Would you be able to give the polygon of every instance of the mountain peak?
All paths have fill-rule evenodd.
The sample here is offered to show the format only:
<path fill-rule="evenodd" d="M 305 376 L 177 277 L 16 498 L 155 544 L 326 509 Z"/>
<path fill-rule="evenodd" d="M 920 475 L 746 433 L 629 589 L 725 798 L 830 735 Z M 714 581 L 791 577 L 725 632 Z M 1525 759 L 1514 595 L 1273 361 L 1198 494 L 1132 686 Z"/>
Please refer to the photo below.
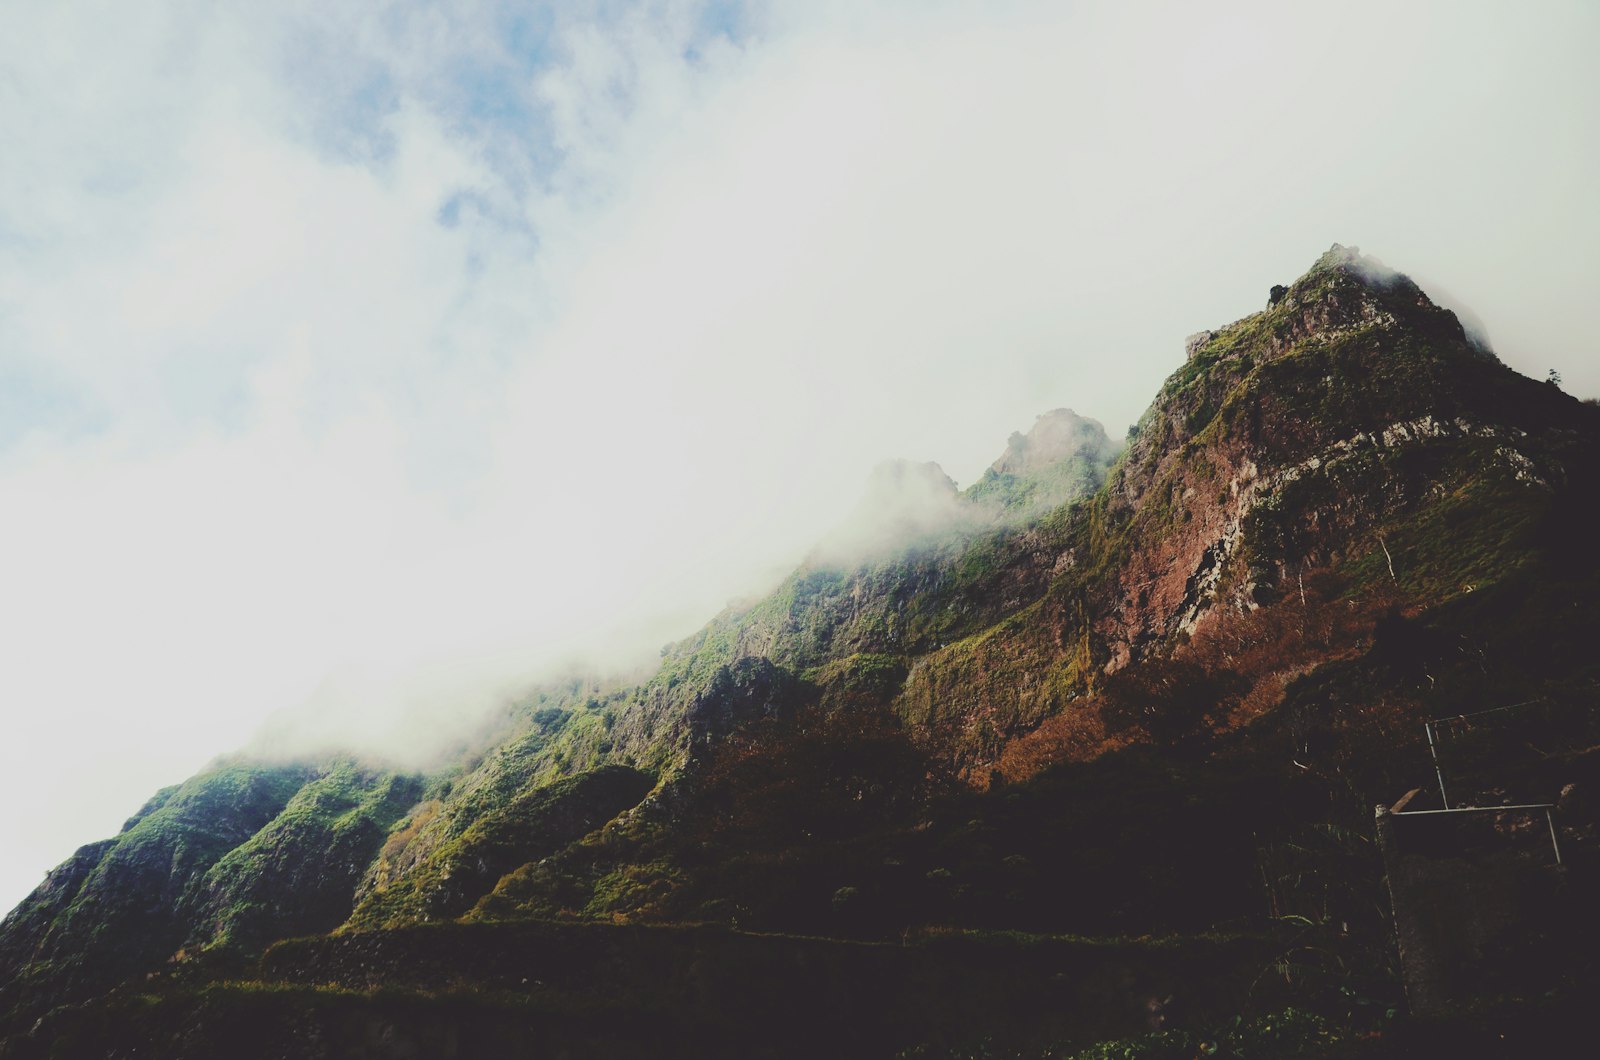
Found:
<path fill-rule="evenodd" d="M 953 495 L 957 493 L 956 485 L 938 463 L 929 461 L 920 462 L 903 459 L 889 459 L 879 463 L 869 474 L 866 489 L 871 498 L 888 502 L 910 493 L 920 495 L 931 493 L 938 495 Z"/>
<path fill-rule="evenodd" d="M 1336 242 L 1318 258 L 1311 271 L 1319 269 L 1342 268 L 1361 270 L 1369 270 L 1376 269 L 1393 272 L 1376 259 L 1362 254 L 1357 246 L 1345 246 Z"/>
<path fill-rule="evenodd" d="M 1412 280 L 1375 257 L 1361 253 L 1360 248 L 1335 243 L 1321 255 L 1296 285 L 1318 280 L 1324 281 L 1331 276 L 1341 276 L 1355 281 L 1376 292 L 1402 291 L 1408 296 L 1414 296 L 1431 305 L 1427 297 Z"/>
<path fill-rule="evenodd" d="M 1070 408 L 1058 408 L 1039 415 L 1027 433 L 1015 432 L 1010 436 L 1006 449 L 990 467 L 997 474 L 1022 474 L 1046 468 L 1081 454 L 1099 455 L 1113 447 L 1101 422 L 1080 415 Z"/>
<path fill-rule="evenodd" d="M 813 557 L 813 562 L 837 564 L 855 562 L 909 545 L 965 524 L 970 517 L 954 482 L 937 463 L 897 459 L 880 462 L 869 475 L 857 505 L 850 515 L 821 542 Z"/>
<path fill-rule="evenodd" d="M 1069 408 L 1058 408 L 1040 415 L 1027 433 L 1013 432 L 1003 453 L 965 493 L 969 499 L 989 506 L 1004 519 L 1028 518 L 1048 509 L 1093 492 L 1100 485 L 1119 450 L 1098 421 L 1081 416 Z"/>
<path fill-rule="evenodd" d="M 1186 356 L 1192 361 L 1203 353 L 1213 357 L 1221 347 L 1233 349 L 1247 336 L 1269 360 L 1311 339 L 1332 339 L 1363 329 L 1408 331 L 1439 346 L 1480 358 L 1495 359 L 1485 343 L 1469 339 L 1456 313 L 1435 303 L 1411 278 L 1355 247 L 1334 243 L 1292 284 L 1271 287 L 1266 309 L 1227 326 L 1190 335 L 1185 342 Z"/>
<path fill-rule="evenodd" d="M 1358 247 L 1335 243 L 1313 263 L 1306 273 L 1287 288 L 1273 288 L 1284 292 L 1283 298 L 1293 303 L 1303 304 L 1355 293 L 1372 305 L 1383 305 L 1392 310 L 1409 311 L 1420 310 L 1434 314 L 1447 313 L 1428 296 L 1419 285 L 1407 275 L 1392 268 L 1376 257 L 1362 253 Z M 1277 299 L 1269 299 L 1269 306 L 1277 304 Z"/>

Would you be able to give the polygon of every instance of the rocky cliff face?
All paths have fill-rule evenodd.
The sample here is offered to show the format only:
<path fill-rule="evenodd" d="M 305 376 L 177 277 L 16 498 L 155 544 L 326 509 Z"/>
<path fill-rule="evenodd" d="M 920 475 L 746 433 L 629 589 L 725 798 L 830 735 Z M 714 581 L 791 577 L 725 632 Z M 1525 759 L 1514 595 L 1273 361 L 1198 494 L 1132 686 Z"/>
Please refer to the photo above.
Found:
<path fill-rule="evenodd" d="M 532 690 L 488 748 L 428 777 L 402 776 L 352 761 L 286 765 L 232 762 L 159 794 L 113 839 L 83 847 L 0 925 L 0 1034 L 18 1032 L 49 1007 L 206 953 L 243 961 L 287 935 L 524 918 L 676 920 L 867 935 L 932 923 L 1134 933 L 1195 928 L 1225 918 L 1262 872 L 1241 847 L 1260 834 L 1287 836 L 1332 799 L 1390 783 L 1407 719 L 1444 688 L 1472 697 L 1558 679 L 1570 691 L 1595 677 L 1561 623 L 1585 622 L 1596 566 L 1582 545 L 1600 467 L 1600 418 L 1593 409 L 1504 367 L 1408 279 L 1337 245 L 1257 314 L 1196 335 L 1120 454 L 1099 424 L 1063 408 L 1040 416 L 964 494 L 934 465 L 886 464 L 851 521 L 767 598 L 727 611 L 664 653 L 659 671 L 637 686 L 579 681 Z M 1220 849 L 1251 870 L 1208 887 L 1173 874 L 1174 859 L 1210 860 Z M 1193 762 L 1230 754 L 1239 784 L 1194 800 L 1184 791 L 1217 781 Z M 1526 643 L 1492 639 L 1485 614 L 1529 632 Z M 961 801 L 1002 780 L 983 810 Z"/>
<path fill-rule="evenodd" d="M 1360 559 L 1377 549 L 1379 527 L 1412 511 L 1443 481 L 1472 479 L 1471 489 L 1486 490 L 1507 477 L 1534 491 L 1548 487 L 1535 468 L 1553 459 L 1580 417 L 1575 407 L 1510 372 L 1469 344 L 1454 315 L 1433 305 L 1413 282 L 1337 244 L 1302 278 L 1284 291 L 1267 311 L 1211 332 L 1163 388 L 1105 496 L 1105 521 L 1127 528 L 1122 568 L 1113 580 L 1121 597 L 1104 600 L 1095 623 L 1113 669 L 1126 665 L 1145 645 L 1194 630 L 1213 607 L 1251 607 L 1275 597 L 1298 569 Z"/>
<path fill-rule="evenodd" d="M 1410 605 L 1436 605 L 1494 578 L 1526 555 L 1527 536 L 1568 464 L 1593 460 L 1593 414 L 1551 388 L 1517 375 L 1467 341 L 1454 315 L 1433 305 L 1413 283 L 1348 248 L 1334 247 L 1263 312 L 1198 336 L 1186 363 L 1167 380 L 1099 496 L 1005 542 L 994 568 L 1008 580 L 1002 596 L 1010 606 L 1004 620 L 917 660 L 899 702 L 910 721 L 967 732 L 979 761 L 1045 718 L 1089 706 L 1105 678 L 1148 656 L 1161 656 L 1208 627 L 1302 591 L 1306 571 L 1330 572 L 1367 587 L 1387 579 Z M 1494 541 L 1450 541 L 1432 533 L 1439 520 L 1495 523 Z M 1091 751 L 1106 735 L 1097 716 L 1085 716 L 1081 725 Z M 1395 540 L 1405 552 L 1391 574 Z"/>

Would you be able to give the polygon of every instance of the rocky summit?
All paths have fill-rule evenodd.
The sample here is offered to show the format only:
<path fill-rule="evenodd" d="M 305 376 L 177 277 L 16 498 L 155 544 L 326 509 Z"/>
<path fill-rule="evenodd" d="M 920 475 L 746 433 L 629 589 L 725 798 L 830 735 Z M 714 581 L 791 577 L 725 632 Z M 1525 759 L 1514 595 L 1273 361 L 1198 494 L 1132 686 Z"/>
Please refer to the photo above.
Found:
<path fill-rule="evenodd" d="M 238 755 L 152 797 L 114 837 L 85 845 L 0 924 L 0 1057 L 348 1057 L 616 1056 L 1143 1057 L 1326 1055 L 1538 1055 L 1579 1025 L 1596 978 L 1592 900 L 1600 785 L 1599 567 L 1591 541 L 1600 502 L 1600 408 L 1510 370 L 1407 277 L 1337 244 L 1296 281 L 1272 288 L 1261 313 L 1199 331 L 1123 445 L 1071 409 L 1048 411 L 963 492 L 936 465 L 888 464 L 874 476 L 856 514 L 769 595 L 718 614 L 637 684 L 578 677 L 528 690 L 488 736 L 431 772 L 413 774 L 351 756 L 285 763 Z M 1465 932 L 1493 972 L 1479 982 L 1426 957 Z M 1480 879 L 1496 881 L 1416 912 L 1403 881 Z M 1421 809 L 1473 811 L 1477 834 L 1424 823 Z M 1406 825 L 1375 827 L 1375 805 Z"/>

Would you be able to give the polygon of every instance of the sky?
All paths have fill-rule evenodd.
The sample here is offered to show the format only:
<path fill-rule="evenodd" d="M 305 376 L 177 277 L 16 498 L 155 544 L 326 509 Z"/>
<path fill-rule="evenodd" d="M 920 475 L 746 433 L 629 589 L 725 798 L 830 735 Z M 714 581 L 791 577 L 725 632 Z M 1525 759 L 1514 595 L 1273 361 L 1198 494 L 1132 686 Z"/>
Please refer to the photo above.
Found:
<path fill-rule="evenodd" d="M 0 12 L 0 795 L 0 907 L 9 908 L 78 845 L 112 834 L 152 791 L 251 741 L 269 717 L 293 716 L 305 740 L 413 758 L 559 666 L 641 666 L 726 604 L 770 586 L 851 509 L 874 466 L 888 457 L 935 461 L 965 486 L 1040 412 L 1067 405 L 1122 434 L 1181 360 L 1185 335 L 1253 313 L 1333 242 L 1357 245 L 1479 317 L 1505 362 L 1583 397 L 1600 395 L 1591 307 L 1600 281 L 1600 10 L 1590 3 L 1266 3 L 526 2 L 376 3 L 10 0 Z"/>

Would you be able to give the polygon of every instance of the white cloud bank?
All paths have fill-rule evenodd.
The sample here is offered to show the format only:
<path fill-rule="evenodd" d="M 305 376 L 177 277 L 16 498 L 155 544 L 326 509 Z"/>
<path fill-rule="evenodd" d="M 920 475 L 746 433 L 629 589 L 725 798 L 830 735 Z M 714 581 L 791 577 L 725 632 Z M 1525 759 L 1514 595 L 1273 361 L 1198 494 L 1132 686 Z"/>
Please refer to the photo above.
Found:
<path fill-rule="evenodd" d="M 779 573 L 853 504 L 860 481 L 885 456 L 935 459 L 965 484 L 1039 411 L 1068 404 L 1113 426 L 1134 420 L 1193 332 L 1247 314 L 1337 239 L 1444 285 L 1484 320 L 1503 359 L 1532 375 L 1557 367 L 1574 393 L 1600 394 L 1587 307 L 1600 280 L 1597 18 L 1590 4 L 1245 5 L 597 4 L 576 14 L 528 5 L 219 5 L 10 3 L 0 15 L 0 792 L 0 906 L 9 906 L 77 844 L 112 832 L 152 789 L 243 743 L 272 711 L 310 701 L 381 748 L 415 735 L 390 720 L 421 704 L 472 715 L 542 666 L 581 654 L 626 664 Z"/>

